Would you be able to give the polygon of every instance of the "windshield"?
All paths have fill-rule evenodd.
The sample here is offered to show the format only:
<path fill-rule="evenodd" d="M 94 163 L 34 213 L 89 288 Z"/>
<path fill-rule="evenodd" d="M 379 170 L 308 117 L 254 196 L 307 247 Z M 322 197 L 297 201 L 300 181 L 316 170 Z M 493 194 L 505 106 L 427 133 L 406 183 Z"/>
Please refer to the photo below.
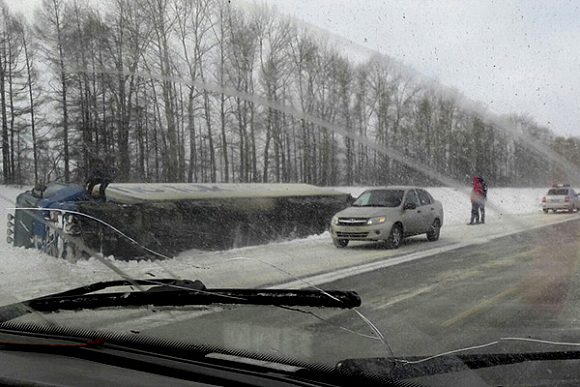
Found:
<path fill-rule="evenodd" d="M 357 199 L 352 205 L 362 207 L 366 206 L 387 207 L 397 207 L 401 204 L 404 194 L 405 190 L 375 190 L 371 191 L 367 191 L 360 195 Z"/>
<path fill-rule="evenodd" d="M 573 190 L 580 186 L 580 134 L 577 123 L 579 10 L 573 2 L 402 1 L 243 0 L 0 0 L 0 118 L 1 122 L 0 197 L 0 322 L 92 331 L 162 340 L 231 355 L 274 358 L 281 363 L 304 366 L 321 365 L 332 371 L 344 359 L 385 358 L 399 373 L 420 357 L 575 350 L 580 343 L 578 326 L 580 202 Z M 483 385 L 533 384 L 535 374 L 553 381 L 562 375 L 580 385 L 580 367 L 553 372 L 568 365 L 537 362 L 532 365 L 446 373 L 450 384 L 462 375 Z M 33 299 L 101 282 L 122 280 L 127 283 L 55 303 L 84 306 L 52 311 Z M 332 301 L 331 291 L 354 291 L 361 297 L 360 307 L 306 305 L 291 290 L 312 290 Z M 203 292 L 214 289 L 257 289 L 261 295 L 226 295 L 223 303 L 194 301 L 174 291 Z M 259 301 L 263 290 L 288 290 L 283 302 Z M 103 305 L 96 294 L 125 293 L 126 297 L 111 296 Z M 187 284 L 198 279 L 204 286 L 193 290 Z"/>

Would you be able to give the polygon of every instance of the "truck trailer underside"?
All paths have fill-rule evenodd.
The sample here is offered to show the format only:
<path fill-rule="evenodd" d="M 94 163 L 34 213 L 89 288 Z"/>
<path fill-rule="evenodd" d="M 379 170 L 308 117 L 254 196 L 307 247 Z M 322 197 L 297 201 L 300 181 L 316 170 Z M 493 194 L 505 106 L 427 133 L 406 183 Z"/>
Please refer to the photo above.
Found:
<path fill-rule="evenodd" d="M 167 258 L 189 249 L 218 250 L 261 244 L 272 241 L 299 238 L 322 233 L 326 230 L 333 215 L 348 205 L 351 199 L 350 195 L 323 188 L 301 184 L 110 184 L 104 201 L 79 186 L 52 183 L 42 192 L 28 191 L 18 196 L 13 225 L 13 245 L 40 249 L 52 255 L 65 258 L 88 256 L 72 241 L 79 237 L 87 247 L 108 256 L 113 255 L 118 259 Z"/>

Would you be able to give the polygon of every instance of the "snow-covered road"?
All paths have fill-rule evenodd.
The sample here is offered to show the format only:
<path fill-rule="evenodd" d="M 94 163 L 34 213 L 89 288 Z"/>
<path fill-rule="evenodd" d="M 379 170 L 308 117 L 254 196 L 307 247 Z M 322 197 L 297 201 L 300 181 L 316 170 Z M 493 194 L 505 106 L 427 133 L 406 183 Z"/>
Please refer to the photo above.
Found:
<path fill-rule="evenodd" d="M 118 269 L 135 278 L 154 278 L 175 277 L 201 280 L 209 287 L 265 286 L 291 282 L 298 278 L 308 278 L 309 282 L 322 283 L 332 279 L 355 274 L 362 270 L 371 270 L 406 261 L 428 257 L 437 252 L 447 251 L 476 243 L 483 243 L 498 237 L 536 227 L 579 218 L 579 214 L 542 214 L 540 202 L 547 189 L 490 189 L 487 224 L 469 228 L 465 224 L 469 217 L 470 204 L 465 192 L 447 188 L 428 189 L 436 199 L 442 201 L 445 211 L 445 221 L 440 240 L 434 243 L 429 242 L 422 236 L 409 239 L 397 250 L 385 250 L 372 244 L 354 243 L 345 249 L 337 249 L 332 245 L 328 233 L 299 240 L 274 243 L 263 246 L 248 247 L 218 252 L 189 251 L 182 253 L 174 259 L 162 261 L 139 261 L 124 262 L 108 258 Z M 6 243 L 3 236 L 0 245 L 0 305 L 63 290 L 67 287 L 79 286 L 93 282 L 119 278 L 101 262 L 94 259 L 71 262 L 47 256 L 38 251 L 16 248 Z M 4 220 L 17 195 L 22 189 L 0 186 L 0 208 Z M 364 188 L 339 188 L 357 195 Z M 6 220 L 0 223 L 0 235 L 6 235 Z M 305 286 L 304 282 L 293 282 L 291 286 Z"/>

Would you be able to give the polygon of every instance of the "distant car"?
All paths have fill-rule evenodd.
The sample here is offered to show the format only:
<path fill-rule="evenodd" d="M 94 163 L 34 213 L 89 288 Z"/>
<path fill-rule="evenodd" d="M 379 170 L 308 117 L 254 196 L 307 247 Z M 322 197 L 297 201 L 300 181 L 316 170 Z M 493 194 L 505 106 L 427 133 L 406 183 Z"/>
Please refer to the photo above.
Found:
<path fill-rule="evenodd" d="M 404 237 L 422 234 L 426 234 L 429 241 L 438 241 L 444 217 L 442 204 L 436 200 L 424 189 L 416 187 L 393 186 L 391 187 L 371 189 L 364 192 L 356 199 L 352 206 L 339 212 L 331 220 L 331 234 L 334 245 L 340 248 L 346 247 L 350 241 L 383 241 L 387 247 L 398 248 Z"/>
<path fill-rule="evenodd" d="M 580 209 L 580 199 L 577 193 L 567 184 L 563 184 L 561 185 L 555 185 L 550 188 L 546 196 L 542 200 L 542 206 L 544 213 L 548 213 L 549 209 L 555 212 L 560 210 L 567 211 L 571 213 Z"/>

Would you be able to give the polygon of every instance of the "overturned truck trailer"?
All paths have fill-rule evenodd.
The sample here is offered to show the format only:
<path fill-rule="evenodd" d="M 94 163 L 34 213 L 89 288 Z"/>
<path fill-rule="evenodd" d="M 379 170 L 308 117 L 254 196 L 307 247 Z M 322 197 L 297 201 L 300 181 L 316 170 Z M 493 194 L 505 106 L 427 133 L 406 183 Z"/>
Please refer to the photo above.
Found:
<path fill-rule="evenodd" d="M 79 257 L 85 255 L 73 241 L 79 237 L 86 246 L 107 256 L 125 259 L 169 257 L 188 249 L 214 250 L 261 244 L 271 241 L 303 237 L 324 232 L 334 214 L 347 206 L 352 198 L 347 194 L 306 184 L 200 184 L 186 183 L 164 184 L 111 184 L 106 190 L 106 201 L 94 196 L 80 186 L 52 183 L 43 190 L 33 190 L 22 193 L 17 199 L 17 208 L 9 229 L 14 245 L 40 249 L 52 255 L 60 257 Z"/>

